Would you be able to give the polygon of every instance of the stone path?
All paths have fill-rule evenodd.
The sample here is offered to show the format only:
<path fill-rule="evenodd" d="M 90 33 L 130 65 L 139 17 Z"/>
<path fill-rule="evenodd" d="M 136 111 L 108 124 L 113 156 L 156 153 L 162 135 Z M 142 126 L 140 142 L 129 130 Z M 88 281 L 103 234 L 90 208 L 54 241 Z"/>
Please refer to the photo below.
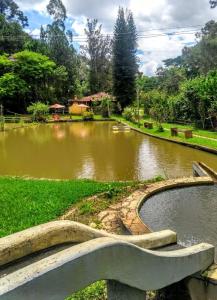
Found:
<path fill-rule="evenodd" d="M 118 233 L 124 230 L 123 228 L 127 229 L 130 233 L 136 235 L 140 234 L 149 233 L 150 229 L 142 223 L 136 212 L 137 210 L 137 206 L 143 196 L 147 186 L 144 187 L 136 191 L 129 196 L 123 199 L 122 201 L 115 205 L 110 206 L 108 209 L 98 214 L 98 218 L 101 223 L 103 229 L 111 233 Z"/>
<path fill-rule="evenodd" d="M 213 184 L 213 181 L 211 177 L 191 177 L 187 178 L 171 179 L 170 180 L 158 182 L 152 184 L 146 185 L 141 185 L 140 189 L 137 190 L 127 197 L 124 198 L 117 203 L 112 205 L 105 210 L 101 212 L 96 216 L 100 224 L 100 229 L 104 230 L 110 233 L 120 234 L 124 234 L 128 233 L 134 235 L 139 235 L 149 233 L 151 232 L 150 228 L 143 223 L 139 216 L 138 212 L 141 204 L 143 203 L 144 199 L 150 196 L 154 193 L 162 191 L 166 189 L 181 187 L 186 186 L 206 184 Z M 77 208 L 73 208 L 60 218 L 62 220 L 67 220 L 80 221 L 76 219 Z M 99 228 L 98 224 L 95 221 L 87 225 L 94 228 Z M 90 197 L 96 201 L 98 196 Z"/>
<path fill-rule="evenodd" d="M 117 204 L 110 207 L 104 211 L 98 214 L 98 218 L 101 223 L 102 229 L 108 232 L 113 233 L 123 233 L 123 228 L 127 229 L 130 234 L 135 235 L 139 235 L 149 233 L 152 231 L 148 226 L 143 223 L 138 214 L 139 207 L 144 199 L 152 195 L 153 193 L 162 191 L 169 188 L 174 188 L 186 186 L 206 184 L 212 184 L 213 180 L 209 177 L 190 177 L 186 178 L 173 179 L 159 182 L 144 186 L 137 190 Z"/>

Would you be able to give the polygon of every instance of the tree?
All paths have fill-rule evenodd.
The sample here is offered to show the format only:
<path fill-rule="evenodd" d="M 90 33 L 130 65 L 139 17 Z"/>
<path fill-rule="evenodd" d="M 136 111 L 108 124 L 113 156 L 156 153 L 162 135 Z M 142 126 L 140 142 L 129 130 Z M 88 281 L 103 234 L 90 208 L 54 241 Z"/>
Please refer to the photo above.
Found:
<path fill-rule="evenodd" d="M 212 20 L 205 24 L 201 31 L 196 34 L 197 40 L 197 44 L 192 47 L 184 47 L 183 52 L 182 50 L 182 55 L 174 59 L 169 59 L 165 61 L 166 66 L 169 67 L 174 66 L 184 68 L 188 78 L 193 78 L 198 76 L 202 74 L 207 74 L 211 70 L 217 69 L 217 22 Z"/>
<path fill-rule="evenodd" d="M 33 120 L 36 121 L 45 121 L 45 116 L 49 111 L 49 106 L 46 104 L 39 102 L 34 102 L 36 103 L 33 103 L 29 106 L 27 107 L 27 111 L 33 115 Z"/>
<path fill-rule="evenodd" d="M 110 84 L 111 82 L 111 40 L 109 36 L 104 37 L 101 32 L 102 28 L 102 25 L 98 25 L 98 21 L 95 19 L 92 20 L 88 19 L 87 22 L 87 28 L 85 29 L 85 33 L 87 37 L 87 46 L 83 46 L 83 54 L 85 55 L 89 69 L 89 82 L 90 92 L 93 94 L 103 91 L 110 92 L 111 88 Z"/>
<path fill-rule="evenodd" d="M 16 23 L 18 22 L 10 21 L 10 22 L 6 20 L 5 16 L 0 14 L 0 54 L 3 53 L 7 53 L 11 54 L 24 49 L 24 47 L 26 40 L 30 38 L 27 33 L 24 32 L 20 24 Z"/>
<path fill-rule="evenodd" d="M 49 4 L 47 6 L 47 10 L 51 17 L 52 16 L 54 19 L 54 23 L 55 23 L 64 30 L 65 30 L 65 25 L 64 23 L 67 17 L 66 13 L 66 9 L 61 0 L 50 0 Z"/>
<path fill-rule="evenodd" d="M 159 88 L 164 91 L 170 95 L 173 94 L 177 94 L 179 91 L 180 84 L 186 79 L 185 70 L 184 68 L 173 67 L 165 68 L 162 67 L 157 69 L 156 75 L 158 76 L 158 80 Z"/>
<path fill-rule="evenodd" d="M 139 85 L 141 92 L 142 93 L 146 93 L 152 90 L 157 88 L 158 86 L 158 78 L 156 76 L 150 77 L 146 76 L 142 74 L 139 74 L 139 76 L 137 76 L 136 81 L 137 85 Z"/>
<path fill-rule="evenodd" d="M 55 92 L 59 87 L 59 83 L 58 78 L 62 81 L 67 74 L 65 68 L 57 68 L 55 62 L 51 61 L 48 57 L 41 54 L 28 51 L 24 51 L 20 52 L 13 55 L 14 63 L 14 72 L 22 79 L 27 83 L 30 88 L 29 102 L 38 100 L 46 102 L 50 100 L 55 96 Z M 64 76 L 62 77 L 59 75 L 60 71 L 62 76 L 64 72 Z"/>
<path fill-rule="evenodd" d="M 164 131 L 163 126 L 162 128 L 162 123 L 166 121 L 168 117 L 169 109 L 168 111 L 168 106 L 167 97 L 165 93 L 154 90 L 151 93 L 152 104 L 150 109 L 149 112 L 150 116 L 154 119 L 160 132 Z"/>
<path fill-rule="evenodd" d="M 7 21 L 16 21 L 18 22 L 24 27 L 28 26 L 28 18 L 25 16 L 24 15 L 22 11 L 20 11 L 18 5 L 12 0 L 1 0 L 0 3 L 0 14 L 5 16 Z"/>
<path fill-rule="evenodd" d="M 9 56 L 5 54 L 5 55 L 0 56 L 0 76 L 4 75 L 6 73 L 10 72 L 12 68 L 13 63 L 9 58 Z"/>
<path fill-rule="evenodd" d="M 136 29 L 134 22 L 132 12 L 127 12 L 125 13 L 123 8 L 119 8 L 118 17 L 116 22 L 114 31 L 113 52 L 113 93 L 120 105 L 122 110 L 136 99 L 136 86 L 135 82 L 137 70 L 136 55 L 136 44 L 137 40 Z"/>
<path fill-rule="evenodd" d="M 22 111 L 25 101 L 25 95 L 29 92 L 29 88 L 25 81 L 21 79 L 18 75 L 11 73 L 5 73 L 4 75 L 0 77 L 0 102 L 6 109 L 18 111 Z"/>
<path fill-rule="evenodd" d="M 217 0 L 210 0 L 209 3 L 210 1 L 211 8 L 215 8 L 217 5 Z"/>
<path fill-rule="evenodd" d="M 72 33 L 68 31 L 66 33 L 64 23 L 67 17 L 66 14 L 66 10 L 61 0 L 50 0 L 50 1 L 47 7 L 48 13 L 52 16 L 54 20 L 52 24 L 47 25 L 47 29 L 41 28 L 41 42 L 48 47 L 49 51 L 49 57 L 54 60 L 57 65 L 65 67 L 68 75 L 67 81 L 65 81 L 65 85 L 62 91 L 62 95 L 68 97 L 75 94 L 75 80 L 77 69 L 77 57 L 74 49 L 72 43 Z"/>

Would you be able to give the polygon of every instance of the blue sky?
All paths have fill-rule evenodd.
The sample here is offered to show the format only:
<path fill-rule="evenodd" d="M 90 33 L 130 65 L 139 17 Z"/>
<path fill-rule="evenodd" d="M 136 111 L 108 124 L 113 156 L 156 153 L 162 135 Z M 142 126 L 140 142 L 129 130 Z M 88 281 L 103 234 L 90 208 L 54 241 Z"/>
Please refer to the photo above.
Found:
<path fill-rule="evenodd" d="M 161 64 L 163 60 L 171 57 L 175 57 L 181 54 L 181 51 L 184 46 L 192 46 L 195 42 L 195 33 L 208 21 L 212 19 L 217 20 L 217 9 L 211 10 L 209 6 L 209 0 L 116 0 L 62 0 L 67 9 L 69 18 L 67 22 L 67 27 L 73 30 L 74 34 L 80 36 L 84 36 L 84 30 L 87 18 L 96 18 L 102 23 L 104 33 L 112 34 L 114 24 L 119 6 L 127 7 L 132 10 L 139 35 L 138 46 L 139 49 L 138 54 L 140 61 L 140 68 L 146 75 L 152 75 Z M 52 22 L 46 11 L 47 0 L 17 0 L 18 5 L 24 10 L 29 19 L 29 26 L 28 31 L 35 35 L 39 34 L 40 25 L 45 25 Z M 78 50 L 79 45 L 75 46 Z"/>

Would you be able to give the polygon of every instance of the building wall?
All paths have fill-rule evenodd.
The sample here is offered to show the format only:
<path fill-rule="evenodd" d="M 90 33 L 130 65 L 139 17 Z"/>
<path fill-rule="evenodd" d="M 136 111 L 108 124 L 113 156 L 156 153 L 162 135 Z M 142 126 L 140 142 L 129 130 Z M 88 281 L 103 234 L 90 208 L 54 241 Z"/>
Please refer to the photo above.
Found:
<path fill-rule="evenodd" d="M 85 112 L 89 110 L 87 109 L 89 108 L 81 107 L 76 103 L 73 103 L 69 108 L 69 113 L 73 115 L 82 115 L 84 111 Z"/>

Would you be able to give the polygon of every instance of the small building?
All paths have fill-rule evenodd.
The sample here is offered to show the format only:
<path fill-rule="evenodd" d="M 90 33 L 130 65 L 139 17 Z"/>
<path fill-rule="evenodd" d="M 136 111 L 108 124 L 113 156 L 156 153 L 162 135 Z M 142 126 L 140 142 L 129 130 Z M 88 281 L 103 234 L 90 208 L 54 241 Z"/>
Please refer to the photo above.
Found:
<path fill-rule="evenodd" d="M 80 104 L 76 102 L 74 102 L 69 108 L 69 113 L 73 115 L 81 115 L 85 112 L 90 110 L 90 107 L 89 106 L 84 104 Z"/>
<path fill-rule="evenodd" d="M 81 115 L 84 111 L 88 111 L 89 110 L 93 107 L 93 103 L 97 103 L 97 101 L 100 105 L 100 103 L 103 99 L 107 97 L 111 98 L 112 97 L 108 94 L 103 92 L 100 92 L 100 93 L 89 96 L 84 97 L 80 99 L 79 99 L 76 97 L 75 99 L 71 99 L 67 102 L 69 102 L 69 113 L 75 115 Z"/>

